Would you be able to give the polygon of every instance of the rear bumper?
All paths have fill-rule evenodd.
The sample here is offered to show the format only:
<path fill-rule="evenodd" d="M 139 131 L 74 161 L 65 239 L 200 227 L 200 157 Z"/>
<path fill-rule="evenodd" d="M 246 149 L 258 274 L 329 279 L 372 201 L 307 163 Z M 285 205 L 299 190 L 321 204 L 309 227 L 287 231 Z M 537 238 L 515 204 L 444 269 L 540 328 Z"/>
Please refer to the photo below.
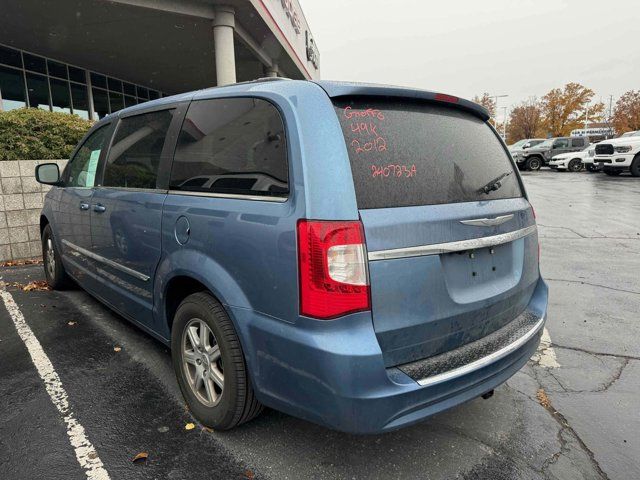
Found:
<path fill-rule="evenodd" d="M 359 313 L 334 321 L 316 321 L 301 317 L 295 326 L 245 309 L 229 308 L 240 334 L 251 377 L 259 400 L 265 405 L 337 430 L 361 434 L 388 431 L 409 425 L 442 411 L 477 397 L 499 386 L 519 370 L 537 349 L 546 316 L 547 302 L 547 285 L 540 279 L 525 313 L 537 318 L 525 336 L 518 338 L 499 354 L 487 355 L 436 379 L 428 377 L 417 381 L 396 367 L 386 368 L 373 328 L 370 313 Z"/>

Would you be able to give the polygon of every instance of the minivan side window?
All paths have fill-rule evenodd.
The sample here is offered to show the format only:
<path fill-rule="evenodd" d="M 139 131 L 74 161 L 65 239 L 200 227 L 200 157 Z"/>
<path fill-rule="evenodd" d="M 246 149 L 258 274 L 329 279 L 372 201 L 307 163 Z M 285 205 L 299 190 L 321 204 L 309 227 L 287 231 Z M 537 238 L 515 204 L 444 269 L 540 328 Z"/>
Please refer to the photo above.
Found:
<path fill-rule="evenodd" d="M 190 105 L 179 136 L 175 152 L 170 181 L 170 189 L 184 191 L 272 197 L 285 197 L 288 193 L 288 171 L 284 125 L 278 110 L 268 101 L 255 98 L 226 98 L 195 101 Z"/>
<path fill-rule="evenodd" d="M 65 183 L 66 187 L 85 187 L 90 188 L 94 186 L 96 173 L 101 152 L 104 147 L 107 136 L 108 129 L 108 125 L 104 125 L 93 132 L 84 142 L 69 162 L 67 179 Z"/>
<path fill-rule="evenodd" d="M 167 133 L 173 117 L 174 109 L 148 113 L 124 118 L 120 121 L 111 146 L 106 164 L 103 182 L 103 186 L 130 188 L 155 189 L 161 156 Z"/>
<path fill-rule="evenodd" d="M 572 146 L 575 147 L 581 147 L 585 146 L 585 139 L 583 138 L 573 138 L 572 141 Z"/>

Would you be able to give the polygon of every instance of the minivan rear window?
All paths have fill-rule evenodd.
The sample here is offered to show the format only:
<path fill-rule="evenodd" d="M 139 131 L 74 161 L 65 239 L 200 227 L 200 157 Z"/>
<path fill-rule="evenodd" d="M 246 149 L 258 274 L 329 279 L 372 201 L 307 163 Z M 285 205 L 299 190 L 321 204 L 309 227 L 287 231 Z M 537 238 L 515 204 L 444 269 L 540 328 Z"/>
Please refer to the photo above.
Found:
<path fill-rule="evenodd" d="M 395 98 L 363 97 L 339 97 L 334 99 L 334 107 L 343 131 L 352 171 L 358 205 L 360 209 L 384 208 L 454 203 L 520 197 L 522 192 L 513 164 L 494 131 L 482 120 L 462 110 L 437 104 Z M 486 193 L 484 187 L 500 177 L 500 186 Z"/>

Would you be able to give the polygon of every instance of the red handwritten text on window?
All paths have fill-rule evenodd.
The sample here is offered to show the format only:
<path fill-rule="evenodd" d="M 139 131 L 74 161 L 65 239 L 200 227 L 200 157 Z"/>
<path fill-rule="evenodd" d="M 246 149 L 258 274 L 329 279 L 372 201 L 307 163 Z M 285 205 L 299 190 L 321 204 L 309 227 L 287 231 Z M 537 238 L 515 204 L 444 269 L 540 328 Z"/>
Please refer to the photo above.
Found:
<path fill-rule="evenodd" d="M 417 172 L 415 164 L 407 165 L 391 164 L 386 165 L 371 165 L 372 178 L 377 178 L 398 177 L 407 178 L 414 177 Z"/>

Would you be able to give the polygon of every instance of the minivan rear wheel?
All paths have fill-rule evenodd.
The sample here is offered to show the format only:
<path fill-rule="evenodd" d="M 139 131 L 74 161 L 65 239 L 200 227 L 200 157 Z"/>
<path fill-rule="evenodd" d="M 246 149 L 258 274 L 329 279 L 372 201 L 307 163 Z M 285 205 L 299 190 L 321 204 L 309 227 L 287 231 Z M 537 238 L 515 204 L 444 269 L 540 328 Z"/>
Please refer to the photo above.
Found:
<path fill-rule="evenodd" d="M 48 285 L 55 290 L 60 290 L 68 287 L 71 282 L 70 278 L 67 274 L 57 250 L 51 226 L 48 223 L 44 228 L 41 235 L 42 245 L 42 251 L 45 279 Z"/>
<path fill-rule="evenodd" d="M 232 323 L 221 304 L 206 292 L 199 292 L 189 296 L 182 301 L 175 313 L 172 329 L 171 343 L 173 364 L 180 388 L 191 412 L 203 424 L 214 429 L 227 430 L 252 419 L 262 411 L 262 406 L 256 399 L 249 377 L 240 342 Z"/>

